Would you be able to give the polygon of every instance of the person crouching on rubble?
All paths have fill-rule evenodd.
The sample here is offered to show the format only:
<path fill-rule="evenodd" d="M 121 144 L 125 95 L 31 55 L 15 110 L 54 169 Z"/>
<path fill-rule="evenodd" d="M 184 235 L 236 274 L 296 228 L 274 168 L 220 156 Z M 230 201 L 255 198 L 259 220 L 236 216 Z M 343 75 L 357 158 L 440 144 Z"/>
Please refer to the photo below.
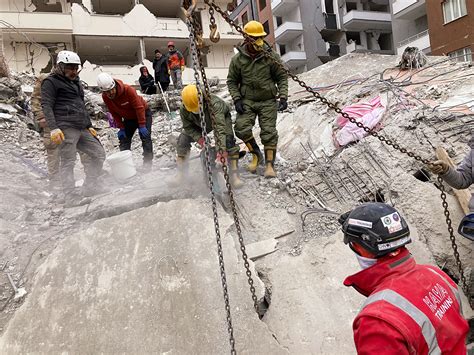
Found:
<path fill-rule="evenodd" d="M 140 87 L 143 94 L 152 95 L 156 94 L 157 92 L 157 88 L 155 85 L 155 81 L 152 75 L 151 74 L 150 75 L 146 66 L 141 66 L 140 69 L 141 77 L 140 75 L 139 81 Z"/>
<path fill-rule="evenodd" d="M 192 142 L 197 142 L 201 149 L 204 149 L 205 141 L 202 132 L 201 120 L 199 114 L 199 94 L 196 85 L 192 84 L 186 86 L 182 91 L 182 105 L 180 109 L 180 113 L 183 129 L 178 139 L 177 146 L 177 153 L 178 181 L 181 182 L 187 169 L 189 154 Z M 239 148 L 236 143 L 232 127 L 230 108 L 224 101 L 215 95 L 211 95 L 211 101 L 212 109 L 215 115 L 216 132 L 214 134 L 219 137 L 219 147 L 224 153 L 223 158 L 229 162 L 230 168 L 230 182 L 234 188 L 239 188 L 244 184 L 240 179 L 238 170 Z M 206 123 L 207 133 L 210 133 L 213 129 L 209 110 L 211 109 L 204 104 L 204 112 Z M 221 155 L 219 153 L 216 160 L 217 164 L 221 162 Z"/>
<path fill-rule="evenodd" d="M 367 298 L 353 323 L 354 339 L 358 354 L 421 354 L 466 354 L 465 342 L 470 327 L 462 314 L 460 297 L 456 284 L 439 268 L 427 265 L 418 265 L 405 246 L 411 242 L 409 227 L 401 215 L 392 207 L 383 203 L 365 203 L 340 216 L 339 220 L 344 236 L 344 241 L 353 251 L 363 271 L 347 277 L 344 282 L 344 286 L 351 286 Z"/>
<path fill-rule="evenodd" d="M 152 118 L 152 113 L 144 99 L 138 95 L 134 88 L 117 79 L 113 79 L 108 73 L 100 73 L 97 78 L 97 83 L 99 88 L 102 92 L 102 98 L 112 116 L 119 130 L 117 134 L 120 144 L 120 151 L 127 150 L 131 150 L 132 139 L 135 132 L 138 129 L 143 149 L 143 165 L 145 169 L 151 169 L 153 157 L 153 146 L 151 138 Z"/>
<path fill-rule="evenodd" d="M 74 167 L 76 159 L 76 151 L 79 150 L 88 156 L 88 163 L 85 167 L 86 178 L 82 190 L 82 195 L 89 196 L 102 192 L 102 188 L 99 178 L 105 158 L 105 151 L 98 139 L 96 131 L 92 128 L 92 124 L 84 100 L 84 90 L 79 77 L 79 67 L 81 63 L 79 56 L 75 52 L 67 51 L 60 51 L 57 57 L 57 63 L 51 75 L 44 79 L 41 85 L 41 106 L 46 123 L 50 130 L 50 137 L 52 142 L 59 146 L 60 161 L 59 166 L 65 201 L 67 204 L 77 202 L 82 196 L 75 191 Z"/>
<path fill-rule="evenodd" d="M 453 168 L 446 162 L 442 160 L 437 160 L 428 165 L 428 169 L 435 174 L 438 174 L 447 184 L 456 189 L 465 189 L 470 187 L 474 182 L 474 135 L 470 140 L 468 144 L 471 149 L 457 168 Z M 458 232 L 465 237 L 471 240 L 474 240 L 474 194 L 472 194 L 469 203 L 469 209 L 470 213 L 465 216 L 459 225 Z"/>

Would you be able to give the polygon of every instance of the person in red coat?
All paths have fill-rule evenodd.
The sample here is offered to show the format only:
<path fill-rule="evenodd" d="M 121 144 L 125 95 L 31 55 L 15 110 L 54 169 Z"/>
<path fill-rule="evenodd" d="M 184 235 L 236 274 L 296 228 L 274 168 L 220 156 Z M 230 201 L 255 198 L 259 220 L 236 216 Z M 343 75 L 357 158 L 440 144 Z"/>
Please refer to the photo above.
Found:
<path fill-rule="evenodd" d="M 401 215 L 392 207 L 383 203 L 366 203 L 344 214 L 339 218 L 344 236 L 344 241 L 354 252 L 363 270 L 348 277 L 344 280 L 344 285 L 353 287 L 367 298 L 353 323 L 354 339 L 358 354 L 368 355 L 373 354 L 394 355 L 415 354 L 419 355 L 430 354 L 466 354 L 466 342 L 469 326 L 462 314 L 461 301 L 456 284 L 439 268 L 428 265 L 418 265 L 405 246 L 411 242 L 409 227 Z"/>
<path fill-rule="evenodd" d="M 118 134 L 118 138 L 120 142 L 120 150 L 131 150 L 131 144 L 134 133 L 138 129 L 140 138 L 142 142 L 144 166 L 151 167 L 153 156 L 153 147 L 151 137 L 152 117 L 152 113 L 144 99 L 138 95 L 134 88 L 117 79 L 113 79 L 108 73 L 100 73 L 97 79 L 98 86 L 102 92 L 102 97 L 109 111 L 112 115 L 117 128 L 119 128 Z"/>

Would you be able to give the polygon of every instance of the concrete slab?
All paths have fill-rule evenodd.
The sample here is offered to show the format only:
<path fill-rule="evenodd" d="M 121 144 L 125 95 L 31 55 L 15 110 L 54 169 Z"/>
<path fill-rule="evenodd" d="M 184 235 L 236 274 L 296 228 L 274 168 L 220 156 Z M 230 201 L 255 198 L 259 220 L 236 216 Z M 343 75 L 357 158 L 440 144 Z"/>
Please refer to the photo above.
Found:
<path fill-rule="evenodd" d="M 252 260 L 259 258 L 272 253 L 276 251 L 276 247 L 278 243 L 277 239 L 273 239 L 269 239 L 254 243 L 253 243 L 246 245 L 246 250 L 248 257 Z"/>
<path fill-rule="evenodd" d="M 229 352 L 229 346 L 211 210 L 207 202 L 196 200 L 178 200 L 156 205 L 94 222 L 87 230 L 63 240 L 38 270 L 32 289 L 25 303 L 14 316 L 0 340 L 0 354 L 33 353 L 68 353 L 147 354 L 151 353 L 194 354 L 223 354 Z M 238 353 L 253 354 L 277 354 L 288 353 L 276 341 L 267 327 L 254 312 L 246 277 L 232 237 L 227 233 L 232 221 L 222 212 L 221 227 L 231 307 Z"/>

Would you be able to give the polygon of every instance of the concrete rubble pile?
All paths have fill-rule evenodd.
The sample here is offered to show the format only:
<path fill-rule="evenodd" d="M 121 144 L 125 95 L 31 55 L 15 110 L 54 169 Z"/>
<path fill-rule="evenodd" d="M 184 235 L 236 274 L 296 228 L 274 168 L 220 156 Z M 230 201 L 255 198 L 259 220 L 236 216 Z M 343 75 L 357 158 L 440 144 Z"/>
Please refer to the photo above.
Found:
<path fill-rule="evenodd" d="M 209 194 L 201 170 L 198 148 L 192 147 L 189 181 L 180 187 L 173 184 L 176 140 L 182 127 L 179 116 L 180 93 L 168 92 L 169 114 L 160 95 L 145 96 L 154 113 L 152 134 L 155 158 L 152 172 L 137 175 L 125 184 L 110 183 L 108 192 L 77 208 L 64 208 L 53 203 L 41 183 L 46 168 L 40 135 L 27 125 L 26 95 L 17 90 L 18 101 L 3 101 L 0 112 L 11 116 L 10 120 L 0 118 L 0 138 L 7 143 L 0 160 L 7 167 L 0 182 L 0 195 L 14 202 L 10 215 L 0 214 L 0 221 L 9 232 L 0 232 L 0 243 L 7 246 L 0 256 L 0 270 L 10 270 L 17 285 L 27 287 L 26 301 L 6 302 L 11 295 L 8 281 L 1 276 L 0 311 L 5 304 L 0 323 L 0 353 L 102 352 L 223 353 L 228 351 L 226 327 Z M 352 253 L 343 243 L 337 216 L 364 201 L 383 201 L 393 204 L 408 220 L 414 241 L 409 247 L 419 263 L 437 264 L 458 279 L 435 178 L 420 163 L 368 136 L 343 146 L 336 144 L 341 130 L 337 115 L 292 82 L 287 112 L 278 115 L 279 149 L 276 165 L 279 178 L 268 180 L 241 170 L 245 186 L 235 193 L 240 224 L 249 255 L 260 306 L 267 309 L 261 321 L 253 311 L 235 226 L 227 213 L 219 207 L 219 212 L 237 349 L 239 353 L 289 353 L 354 354 L 351 324 L 364 298 L 341 284 L 345 277 L 360 270 Z M 434 160 L 434 148 L 443 146 L 457 163 L 467 151 L 474 108 L 474 69 L 467 64 L 431 57 L 424 68 L 405 72 L 396 68 L 398 57 L 352 53 L 299 76 L 340 108 L 376 100 L 384 109 L 376 128 L 381 134 L 427 159 Z M 119 150 L 115 129 L 109 128 L 100 94 L 91 89 L 86 91 L 87 106 L 107 155 Z M 472 245 L 458 237 L 459 252 L 468 276 L 473 268 Z M 454 225 L 464 216 L 455 197 L 450 193 L 447 199 Z M 137 166 L 141 158 L 141 141 L 134 139 L 131 150 Z M 231 99 L 225 87 L 213 86 L 212 91 L 231 104 Z M 10 90 L 32 86 L 31 77 L 24 75 Z M 6 193 L 9 180 L 20 194 Z M 465 307 L 466 317 L 473 317 L 473 312 Z"/>

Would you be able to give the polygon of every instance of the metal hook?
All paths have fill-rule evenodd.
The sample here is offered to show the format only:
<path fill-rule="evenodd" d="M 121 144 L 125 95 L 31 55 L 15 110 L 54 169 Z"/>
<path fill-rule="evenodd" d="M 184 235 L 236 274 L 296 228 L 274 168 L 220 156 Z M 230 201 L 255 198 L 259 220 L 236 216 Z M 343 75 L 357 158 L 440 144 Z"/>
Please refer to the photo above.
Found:
<path fill-rule="evenodd" d="M 211 24 L 209 25 L 210 31 L 210 41 L 214 43 L 218 43 L 220 39 L 220 33 L 218 32 L 217 25 L 215 24 Z"/>

